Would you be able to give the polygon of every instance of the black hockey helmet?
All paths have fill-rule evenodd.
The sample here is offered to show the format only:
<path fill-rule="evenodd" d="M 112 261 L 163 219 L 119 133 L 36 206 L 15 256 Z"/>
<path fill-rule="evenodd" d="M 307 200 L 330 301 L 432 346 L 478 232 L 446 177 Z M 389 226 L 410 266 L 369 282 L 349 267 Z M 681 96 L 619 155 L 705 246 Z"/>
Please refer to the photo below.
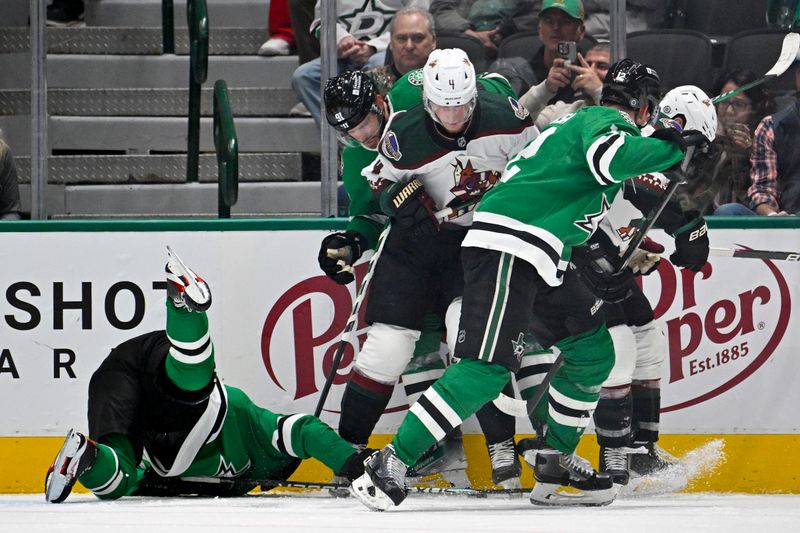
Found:
<path fill-rule="evenodd" d="M 602 89 L 601 104 L 612 103 L 624 106 L 638 111 L 645 105 L 649 105 L 649 110 L 652 112 L 658 102 L 660 95 L 660 79 L 657 73 L 653 68 L 628 58 L 617 61 L 609 69 Z"/>
<path fill-rule="evenodd" d="M 326 119 L 331 126 L 343 133 L 357 126 L 366 118 L 369 112 L 374 112 L 382 116 L 382 112 L 375 101 L 376 90 L 375 85 L 369 76 L 360 71 L 347 71 L 339 75 L 328 79 L 325 85 L 323 95 L 325 106 Z"/>

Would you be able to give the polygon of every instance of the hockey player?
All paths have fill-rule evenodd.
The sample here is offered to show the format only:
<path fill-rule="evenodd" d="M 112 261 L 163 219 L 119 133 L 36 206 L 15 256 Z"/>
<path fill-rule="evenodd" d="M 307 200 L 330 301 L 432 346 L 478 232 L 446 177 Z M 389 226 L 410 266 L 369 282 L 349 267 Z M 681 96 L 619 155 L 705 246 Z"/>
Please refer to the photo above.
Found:
<path fill-rule="evenodd" d="M 406 417 L 392 442 L 365 462 L 365 474 L 352 483 L 351 492 L 368 507 L 382 510 L 401 503 L 406 495 L 404 478 L 407 467 L 431 444 L 495 396 L 508 381 L 508 370 L 515 371 L 524 348 L 524 334 L 539 317 L 532 311 L 537 300 L 551 296 L 562 284 L 572 247 L 582 244 L 594 232 L 622 181 L 641 174 L 666 170 L 681 161 L 688 142 L 676 129 L 662 130 L 652 138 L 643 138 L 638 131 L 650 117 L 658 91 L 658 79 L 653 70 L 627 58 L 614 65 L 606 79 L 601 107 L 585 108 L 556 120 L 509 162 L 498 186 L 484 195 L 462 247 L 465 287 L 455 355 L 460 358 L 420 399 Z M 599 391 L 614 363 L 614 350 L 606 327 L 589 319 L 596 298 L 587 291 L 582 295 L 577 289 L 571 301 L 553 299 L 554 306 L 586 306 L 586 321 L 570 323 L 573 335 L 557 343 L 565 362 L 550 384 L 547 429 L 533 466 L 537 484 L 530 496 L 534 503 L 549 504 L 562 502 L 556 490 L 561 484 L 584 490 L 584 504 L 602 505 L 612 502 L 615 494 L 610 475 L 596 472 L 573 454 L 597 401 Z"/>
<path fill-rule="evenodd" d="M 386 97 L 378 94 L 368 76 L 361 72 L 347 72 L 328 81 L 324 94 L 328 122 L 337 129 L 347 145 L 342 154 L 344 184 L 351 199 L 350 209 L 351 219 L 346 231 L 333 233 L 324 238 L 319 255 L 320 267 L 337 283 L 349 283 L 354 279 L 349 269 L 367 248 L 373 247 L 387 217 L 380 210 L 368 182 L 360 172 L 375 159 L 378 142 L 392 113 L 407 110 L 422 103 L 422 70 L 415 70 L 399 79 Z M 476 414 L 486 437 L 494 482 L 506 488 L 518 487 L 521 466 L 514 450 L 514 419 L 498 410 L 491 404 Z M 444 372 L 444 361 L 433 351 L 440 341 L 442 325 L 430 314 L 425 323 L 432 322 L 439 327 L 423 329 L 412 360 L 402 377 L 409 404 L 413 404 L 417 397 Z M 343 408 L 339 431 L 342 437 L 363 446 L 391 396 L 391 388 L 387 388 L 368 416 L 351 409 Z M 480 74 L 476 78 L 478 90 L 514 98 L 514 92 L 504 77 L 494 74 Z M 362 409 L 376 397 L 374 391 L 360 391 L 365 379 L 357 359 L 353 378 L 348 382 L 345 397 L 359 398 Z M 541 360 L 529 356 L 526 360 L 532 365 Z"/>
<path fill-rule="evenodd" d="M 65 500 L 78 480 L 101 499 L 114 499 L 131 494 L 156 495 L 200 493 L 214 495 L 241 495 L 253 489 L 259 480 L 286 480 L 304 458 L 314 457 L 342 476 L 353 478 L 363 472 L 363 462 L 366 452 L 357 452 L 325 423 L 310 415 L 281 415 L 256 406 L 243 391 L 221 383 L 215 372 L 215 350 L 209 335 L 206 311 L 211 303 L 211 293 L 205 281 L 188 268 L 168 248 L 166 330 L 152 332 L 129 340 L 114 348 L 91 378 L 89 389 L 89 435 L 70 430 L 46 477 L 45 494 L 47 502 L 58 503 Z M 182 477 L 211 478 L 206 483 L 181 479 Z"/>
<path fill-rule="evenodd" d="M 674 459 L 656 445 L 659 434 L 660 388 L 661 367 L 667 352 L 666 340 L 660 328 L 655 324 L 651 305 L 634 279 L 634 273 L 646 275 L 654 270 L 664 249 L 656 243 L 650 243 L 647 250 L 637 250 L 628 268 L 617 275 L 599 266 L 607 260 L 615 271 L 619 271 L 620 256 L 627 248 L 631 234 L 629 228 L 661 201 L 667 182 L 662 174 L 639 176 L 625 185 L 615 198 L 608 216 L 600 223 L 600 230 L 590 238 L 590 246 L 582 247 L 581 252 L 581 275 L 596 295 L 610 303 L 605 306 L 610 333 L 616 333 L 615 342 L 616 362 L 608 379 L 603 385 L 594 418 L 600 453 L 600 470 L 611 473 L 616 484 L 627 484 L 631 473 L 636 477 L 655 473 L 674 465 Z M 685 133 L 696 132 L 709 144 L 714 140 L 716 129 L 716 112 L 707 95 L 697 87 L 685 86 L 670 90 L 661 101 L 650 123 L 659 128 L 677 121 Z M 696 211 L 683 212 L 677 200 L 671 200 L 655 223 L 675 238 L 676 252 L 669 258 L 676 264 L 697 272 L 706 262 L 710 249 L 704 218 Z"/>

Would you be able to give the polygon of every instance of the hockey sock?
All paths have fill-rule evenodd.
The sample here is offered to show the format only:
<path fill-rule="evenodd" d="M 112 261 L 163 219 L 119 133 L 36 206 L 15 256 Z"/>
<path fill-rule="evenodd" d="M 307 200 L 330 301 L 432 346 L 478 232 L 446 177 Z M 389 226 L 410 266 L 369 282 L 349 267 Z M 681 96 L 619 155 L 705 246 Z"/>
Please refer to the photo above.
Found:
<path fill-rule="evenodd" d="M 632 399 L 629 386 L 602 388 L 600 396 L 594 415 L 595 426 L 598 444 L 605 447 L 622 447 L 630 444 L 631 432 Z"/>
<path fill-rule="evenodd" d="M 345 388 L 341 405 L 341 414 L 338 431 L 340 436 L 347 441 L 354 444 L 366 444 L 370 435 L 390 400 L 393 390 L 393 385 L 381 383 L 371 379 L 355 370 Z"/>
<path fill-rule="evenodd" d="M 210 336 L 207 315 L 202 312 L 190 312 L 186 309 L 178 308 L 169 300 L 167 306 L 166 332 L 171 345 L 165 364 L 166 374 L 173 383 L 181 389 L 191 391 L 199 390 L 208 385 L 212 378 L 215 369 L 214 348 Z"/>
<path fill-rule="evenodd" d="M 347 461 L 356 451 L 351 444 L 338 435 L 330 426 L 316 417 L 309 415 L 292 415 L 285 417 L 278 427 L 280 433 L 281 445 L 289 455 L 302 459 L 315 458 L 333 470 L 334 473 L 339 473 Z"/>
<path fill-rule="evenodd" d="M 528 351 L 523 355 L 520 369 L 515 375 L 522 399 L 526 401 L 536 395 L 547 373 L 557 358 L 556 354 L 550 349 L 544 349 L 531 339 L 530 344 L 539 349 Z M 548 402 L 545 395 L 539 402 L 530 417 L 531 422 L 534 428 L 540 428 L 547 422 Z M 525 345 L 529 344 L 528 337 Z"/>
<path fill-rule="evenodd" d="M 413 466 L 422 454 L 432 445 L 443 438 L 486 403 L 495 398 L 507 383 L 510 377 L 507 369 L 503 366 L 475 359 L 466 358 L 448 368 L 443 376 L 410 408 L 393 441 L 398 458 L 409 466 Z"/>
<path fill-rule="evenodd" d="M 564 363 L 553 378 L 548 391 L 549 398 L 546 441 L 548 445 L 566 454 L 573 453 L 591 418 L 591 414 L 597 403 L 601 386 L 609 374 L 614 364 L 614 350 L 611 338 L 604 324 L 595 329 L 568 338 L 556 344 L 564 357 Z"/>
<path fill-rule="evenodd" d="M 515 434 L 515 418 L 512 416 L 501 411 L 491 402 L 488 402 L 475 413 L 481 429 L 484 434 L 487 444 L 495 444 L 506 441 L 513 438 Z M 514 390 L 509 380 L 502 392 L 508 396 L 514 397 Z"/>
<path fill-rule="evenodd" d="M 98 442 L 98 453 L 94 465 L 80 476 L 79 482 L 101 499 L 115 499 L 130 494 L 137 486 L 142 475 L 143 471 L 136 466 L 133 449 L 128 438 L 120 434 L 112 434 Z"/>
<path fill-rule="evenodd" d="M 634 380 L 632 384 L 632 395 L 634 439 L 636 441 L 657 442 L 659 435 L 660 409 L 660 379 L 653 380 Z"/>

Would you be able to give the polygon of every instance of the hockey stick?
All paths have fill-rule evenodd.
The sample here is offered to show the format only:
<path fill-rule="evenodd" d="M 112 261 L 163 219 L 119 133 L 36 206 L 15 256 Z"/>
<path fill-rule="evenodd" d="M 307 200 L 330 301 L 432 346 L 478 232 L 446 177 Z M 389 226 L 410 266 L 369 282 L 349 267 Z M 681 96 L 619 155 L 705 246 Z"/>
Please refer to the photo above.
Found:
<path fill-rule="evenodd" d="M 551 381 L 555 374 L 563 364 L 563 357 L 560 353 L 548 370 L 534 395 L 526 401 L 513 398 L 502 393 L 491 402 L 501 411 L 515 417 L 528 417 L 532 415 L 538 405 L 543 399 Z"/>
<path fill-rule="evenodd" d="M 780 54 L 778 60 L 766 74 L 758 79 L 715 97 L 710 101 L 714 104 L 724 101 L 734 96 L 777 77 L 786 72 L 795 61 L 800 50 L 800 34 L 792 32 L 787 34 L 784 38 Z"/>
<path fill-rule="evenodd" d="M 496 495 L 514 495 L 527 493 L 531 490 L 525 488 L 503 489 L 482 489 L 447 487 L 416 487 L 412 486 L 407 488 L 410 494 L 426 494 L 452 496 L 462 496 L 479 497 L 483 498 Z M 263 480 L 247 480 L 260 485 L 266 485 L 268 489 L 279 488 L 320 489 L 347 489 L 350 485 L 338 483 L 325 483 L 293 481 Z"/>
<path fill-rule="evenodd" d="M 243 477 L 229 478 L 223 478 L 199 476 L 186 476 L 188 477 L 172 478 L 186 484 L 180 487 L 182 493 L 189 494 L 197 493 L 211 495 L 216 493 L 212 490 L 203 490 L 203 487 L 219 487 L 224 489 L 236 485 L 244 486 L 249 485 L 260 485 L 262 491 L 267 492 L 277 488 L 312 490 L 341 489 L 347 489 L 350 485 L 341 483 L 323 482 L 292 481 L 273 479 L 260 479 Z M 531 490 L 522 488 L 512 489 L 482 489 L 447 487 L 418 487 L 412 486 L 408 488 L 410 494 L 425 494 L 455 496 L 486 497 L 496 495 L 514 495 L 526 493 Z"/>
<path fill-rule="evenodd" d="M 357 321 L 359 310 L 366 293 L 366 289 L 372 276 L 376 262 L 382 251 L 392 225 L 387 225 L 379 237 L 379 245 L 369 261 L 366 273 L 357 294 L 353 307 L 342 334 L 329 371 L 314 412 L 314 416 L 319 417 L 330 389 L 339 367 L 343 354 L 345 348 L 350 339 L 351 333 Z"/>
<path fill-rule="evenodd" d="M 711 256 L 722 257 L 747 258 L 767 260 L 782 260 L 794 262 L 800 262 L 800 252 L 791 252 L 751 249 L 739 249 L 719 247 L 711 247 L 709 251 Z"/>
<path fill-rule="evenodd" d="M 359 310 L 366 293 L 366 289 L 372 276 L 374 267 L 388 237 L 391 225 L 387 225 L 379 237 L 379 245 L 369 261 L 366 273 L 359 288 L 353 308 L 344 329 L 331 364 L 331 368 L 328 374 L 319 399 L 314 412 L 314 416 L 319 416 L 326 400 L 342 358 L 344 350 L 350 339 L 351 334 L 357 320 Z M 478 202 L 481 198 L 477 198 L 460 205 L 446 208 L 436 212 L 433 216 L 440 222 L 446 221 L 451 215 Z M 352 266 L 342 269 L 354 273 Z"/>

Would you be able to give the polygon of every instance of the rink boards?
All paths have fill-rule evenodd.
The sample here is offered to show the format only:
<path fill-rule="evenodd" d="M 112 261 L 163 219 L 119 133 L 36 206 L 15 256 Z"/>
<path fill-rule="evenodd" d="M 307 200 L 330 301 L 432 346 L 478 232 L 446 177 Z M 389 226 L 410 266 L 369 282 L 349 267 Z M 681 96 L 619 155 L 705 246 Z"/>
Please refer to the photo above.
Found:
<path fill-rule="evenodd" d="M 39 492 L 46 468 L 68 428 L 86 429 L 86 394 L 90 375 L 114 345 L 139 334 L 164 327 L 164 246 L 169 244 L 210 283 L 214 299 L 209 315 L 219 371 L 225 382 L 244 389 L 256 403 L 278 412 L 312 412 L 353 302 L 355 288 L 338 286 L 321 274 L 316 261 L 320 240 L 330 230 L 344 227 L 343 220 L 277 220 L 97 222 L 25 222 L 0 224 L 0 404 L 4 410 L 0 430 L 0 472 L 0 492 Z M 689 487 L 694 490 L 769 491 L 800 492 L 799 387 L 800 320 L 794 304 L 800 296 L 800 265 L 796 262 L 713 258 L 700 274 L 680 270 L 663 261 L 658 272 L 643 279 L 643 286 L 667 335 L 670 353 L 662 375 L 662 444 L 678 456 L 721 438 L 727 460 Z M 790 251 L 800 250 L 800 222 L 773 217 L 747 221 L 728 219 L 709 222 L 712 246 L 733 246 Z M 348 347 L 322 417 L 335 427 L 339 400 L 356 351 L 368 328 L 360 319 L 353 344 Z M 472 480 L 484 484 L 488 477 L 488 460 L 479 435 L 466 436 Z M 398 426 L 407 406 L 400 386 L 375 432 L 387 436 Z M 331 475 L 310 461 L 299 474 L 317 482 Z M 588 437 L 580 449 L 591 458 L 597 456 L 594 438 Z M 654 237 L 671 252 L 671 239 L 656 231 Z M 518 434 L 527 434 L 531 427 L 519 420 Z M 466 433 L 479 433 L 476 425 L 468 420 Z M 366 269 L 364 260 L 357 270 L 359 281 Z"/>

